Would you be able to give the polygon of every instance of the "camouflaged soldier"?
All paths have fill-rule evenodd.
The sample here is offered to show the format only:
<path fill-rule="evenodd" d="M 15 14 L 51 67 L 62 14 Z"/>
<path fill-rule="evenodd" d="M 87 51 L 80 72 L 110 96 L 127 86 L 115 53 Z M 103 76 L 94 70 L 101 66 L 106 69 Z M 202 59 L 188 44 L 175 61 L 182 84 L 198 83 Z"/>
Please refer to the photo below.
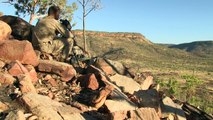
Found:
<path fill-rule="evenodd" d="M 73 44 L 73 36 L 71 32 L 63 25 L 58 21 L 60 12 L 60 8 L 56 6 L 51 6 L 48 11 L 48 16 L 45 18 L 39 21 L 35 27 L 33 29 L 32 41 L 34 48 L 39 50 L 44 53 L 50 54 L 56 57 L 60 56 L 60 60 L 67 60 L 71 52 Z M 58 34 L 59 32 L 60 36 L 56 34 Z"/>

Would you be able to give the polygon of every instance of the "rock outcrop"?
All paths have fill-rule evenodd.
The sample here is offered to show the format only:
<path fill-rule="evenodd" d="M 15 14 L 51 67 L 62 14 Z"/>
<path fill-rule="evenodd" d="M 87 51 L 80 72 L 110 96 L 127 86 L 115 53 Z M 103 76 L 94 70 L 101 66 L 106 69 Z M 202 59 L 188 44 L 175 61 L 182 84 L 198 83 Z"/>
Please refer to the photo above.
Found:
<path fill-rule="evenodd" d="M 50 60 L 48 56 L 37 55 L 42 58 L 38 58 L 30 42 L 26 41 L 10 40 L 6 37 L 4 41 L 0 41 L 0 119 L 13 120 L 94 120 L 122 120 L 126 119 L 131 120 L 161 120 L 159 119 L 176 120 L 194 119 L 201 118 L 207 120 L 212 120 L 211 116 L 203 113 L 189 105 L 185 103 L 179 102 L 179 103 L 168 97 L 165 97 L 162 93 L 155 89 L 154 79 L 151 74 L 144 75 L 144 78 L 142 82 L 136 82 L 133 76 L 122 63 L 102 58 L 96 58 L 89 61 L 87 60 L 78 61 L 78 65 L 61 62 L 52 59 Z M 123 37 L 141 40 L 149 43 L 141 34 L 107 33 L 100 33 L 88 32 L 88 34 L 109 37 Z M 0 38 L 4 35 L 0 34 Z M 181 103 L 184 106 L 181 108 Z"/>
<path fill-rule="evenodd" d="M 10 35 L 11 35 L 12 31 L 9 25 L 6 23 L 0 20 L 0 41 L 9 39 Z"/>
<path fill-rule="evenodd" d="M 89 36 L 104 37 L 120 38 L 127 38 L 136 40 L 150 44 L 152 44 L 146 37 L 139 33 L 130 33 L 114 32 L 109 33 L 111 32 L 98 32 L 92 31 L 88 31 L 85 33 Z M 73 35 L 80 36 L 82 35 L 82 31 L 76 30 L 72 32 L 75 34 Z"/>
<path fill-rule="evenodd" d="M 6 40 L 8 41 L 0 41 L 0 59 L 5 62 L 8 63 L 12 62 L 13 61 L 18 60 L 23 64 L 27 64 L 35 66 L 37 66 L 39 62 L 35 52 L 33 48 L 31 43 L 27 41 L 10 40 Z"/>

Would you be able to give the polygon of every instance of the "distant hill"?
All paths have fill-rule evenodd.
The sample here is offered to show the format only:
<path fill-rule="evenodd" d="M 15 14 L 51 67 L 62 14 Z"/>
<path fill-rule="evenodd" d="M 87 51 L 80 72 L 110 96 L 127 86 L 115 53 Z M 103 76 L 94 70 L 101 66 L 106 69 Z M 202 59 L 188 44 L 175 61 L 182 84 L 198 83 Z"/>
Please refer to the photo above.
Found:
<path fill-rule="evenodd" d="M 209 57 L 213 57 L 213 41 L 195 41 L 197 42 L 186 43 L 177 45 L 173 45 L 169 47 L 172 48 L 176 48 L 184 50 L 188 52 L 190 52 L 196 55 L 206 57 L 206 56 Z"/>

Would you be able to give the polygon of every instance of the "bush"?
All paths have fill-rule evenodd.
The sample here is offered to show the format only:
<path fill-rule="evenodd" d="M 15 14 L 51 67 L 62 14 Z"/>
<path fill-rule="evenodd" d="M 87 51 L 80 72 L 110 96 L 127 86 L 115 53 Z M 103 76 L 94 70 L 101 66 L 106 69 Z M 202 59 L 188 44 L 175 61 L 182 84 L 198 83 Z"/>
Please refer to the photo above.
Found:
<path fill-rule="evenodd" d="M 185 85 L 184 89 L 185 87 L 186 95 L 186 100 L 188 100 L 192 99 L 192 96 L 194 96 L 196 92 L 196 87 L 197 89 L 198 85 L 202 83 L 202 81 L 196 77 L 191 75 L 183 75 L 182 78 L 186 81 Z"/>

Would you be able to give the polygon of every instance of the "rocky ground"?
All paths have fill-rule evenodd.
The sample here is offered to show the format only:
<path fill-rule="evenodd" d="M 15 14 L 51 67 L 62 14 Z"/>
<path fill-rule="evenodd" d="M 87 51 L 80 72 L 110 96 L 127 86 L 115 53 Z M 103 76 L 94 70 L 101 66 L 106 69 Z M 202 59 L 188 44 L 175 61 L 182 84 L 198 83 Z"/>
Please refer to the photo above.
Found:
<path fill-rule="evenodd" d="M 26 41 L 21 41 L 10 39 L 11 29 L 6 23 L 0 21 L 0 104 L 0 119 L 13 120 L 92 120 L 96 119 L 101 120 L 121 120 L 125 119 L 134 120 L 158 120 L 162 119 L 169 120 L 209 120 L 213 119 L 212 116 L 208 115 L 204 112 L 188 104 L 177 100 L 173 97 L 171 98 L 165 95 L 163 91 L 159 91 L 160 86 L 155 83 L 151 74 L 147 73 L 138 74 L 133 72 L 125 67 L 120 63 L 116 61 L 112 61 L 104 58 L 91 58 L 91 60 L 78 63 L 72 65 L 41 56 L 38 51 L 34 50 L 30 42 Z"/>

